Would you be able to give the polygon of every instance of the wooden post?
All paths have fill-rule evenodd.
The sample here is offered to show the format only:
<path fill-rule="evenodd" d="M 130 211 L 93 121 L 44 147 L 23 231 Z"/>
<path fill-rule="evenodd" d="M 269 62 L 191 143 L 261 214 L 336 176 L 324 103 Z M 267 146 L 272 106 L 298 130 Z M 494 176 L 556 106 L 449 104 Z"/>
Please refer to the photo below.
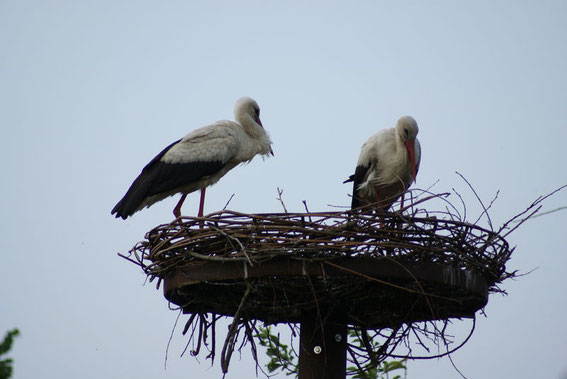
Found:
<path fill-rule="evenodd" d="M 318 318 L 315 312 L 302 314 L 300 328 L 300 346 L 298 379 L 346 379 L 346 358 L 347 336 L 347 328 L 346 324 L 340 324 L 327 321 L 323 321 Z"/>

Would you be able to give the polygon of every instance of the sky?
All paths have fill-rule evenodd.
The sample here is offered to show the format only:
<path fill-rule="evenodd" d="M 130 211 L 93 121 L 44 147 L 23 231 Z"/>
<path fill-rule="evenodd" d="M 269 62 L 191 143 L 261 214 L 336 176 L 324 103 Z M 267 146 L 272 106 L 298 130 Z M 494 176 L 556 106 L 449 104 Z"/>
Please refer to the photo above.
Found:
<path fill-rule="evenodd" d="M 282 212 L 276 189 L 281 188 L 288 211 L 303 211 L 303 199 L 313 211 L 330 211 L 349 204 L 350 186 L 341 182 L 353 172 L 362 143 L 375 132 L 393 126 L 400 116 L 412 115 L 419 123 L 423 159 L 415 187 L 462 193 L 470 215 L 480 215 L 482 208 L 456 171 L 464 175 L 486 203 L 500 191 L 490 215 L 496 227 L 520 212 L 537 198 L 567 183 L 565 144 L 567 137 L 567 3 L 563 1 L 283 1 L 68 1 L 0 0 L 0 157 L 3 163 L 1 193 L 0 334 L 16 326 L 21 331 L 11 355 L 15 362 L 15 378 L 221 378 L 220 367 L 188 356 L 179 357 L 186 341 L 179 329 L 174 330 L 165 370 L 165 352 L 177 314 L 136 266 L 120 258 L 153 227 L 170 221 L 178 197 L 167 199 L 123 221 L 109 214 L 144 165 L 164 147 L 194 129 L 221 119 L 232 119 L 233 102 L 241 96 L 251 96 L 260 104 L 263 124 L 273 140 L 274 157 L 237 167 L 207 192 L 206 212 L 221 210 L 233 193 L 229 208 L 241 212 Z M 479 319 L 472 339 L 452 357 L 454 365 L 468 378 L 567 378 L 567 303 L 564 276 L 567 258 L 564 240 L 567 211 L 560 211 L 528 221 L 507 238 L 516 249 L 507 268 L 530 274 L 502 284 L 509 296 L 493 295 Z M 408 362 L 408 379 L 461 378 L 448 359 Z M 233 357 L 228 378 L 255 378 L 255 369 L 249 354 Z M 545 200 L 543 212 L 567 206 L 567 190 Z M 191 194 L 184 203 L 183 215 L 196 215 L 199 195 Z"/>

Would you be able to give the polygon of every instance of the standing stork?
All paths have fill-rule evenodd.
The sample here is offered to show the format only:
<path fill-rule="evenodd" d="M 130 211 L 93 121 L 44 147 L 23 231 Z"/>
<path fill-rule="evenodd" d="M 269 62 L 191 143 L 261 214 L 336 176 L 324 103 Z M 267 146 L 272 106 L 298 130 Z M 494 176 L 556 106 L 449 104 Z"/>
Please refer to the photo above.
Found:
<path fill-rule="evenodd" d="M 236 122 L 230 121 L 218 121 L 210 125 L 194 130 L 181 139 L 169 145 L 147 164 L 123 197 L 112 210 L 111 214 L 124 219 L 138 211 L 174 194 L 181 193 L 181 197 L 173 211 L 174 217 L 179 218 L 181 213 L 180 209 L 187 195 L 197 190 L 201 190 L 200 203 L 198 217 L 202 217 L 206 187 L 215 183 L 229 171 L 239 164 L 249 162 L 258 154 L 265 155 L 272 154 L 271 141 L 260 120 L 260 109 L 255 100 L 244 96 L 235 103 L 234 114 Z"/>
<path fill-rule="evenodd" d="M 415 180 L 420 165 L 421 151 L 420 143 L 416 137 L 419 130 L 416 122 L 410 115 L 399 118 L 395 128 L 385 129 L 371 136 L 362 146 L 355 172 L 344 183 L 353 181 L 352 209 L 371 204 L 376 203 L 378 210 L 385 211 L 401 196 L 406 192 L 409 187 Z"/>

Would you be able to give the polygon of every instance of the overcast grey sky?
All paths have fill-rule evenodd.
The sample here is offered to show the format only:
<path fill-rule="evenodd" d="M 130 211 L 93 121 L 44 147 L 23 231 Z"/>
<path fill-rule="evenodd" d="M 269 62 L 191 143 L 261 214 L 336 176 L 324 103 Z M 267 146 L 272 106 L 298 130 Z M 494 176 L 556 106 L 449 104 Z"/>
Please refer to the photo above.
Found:
<path fill-rule="evenodd" d="M 219 211 L 234 192 L 231 209 L 248 213 L 281 211 L 275 188 L 282 188 L 289 211 L 303 211 L 302 199 L 315 211 L 332 210 L 331 205 L 349 205 L 350 186 L 342 183 L 354 169 L 360 146 L 372 133 L 393 125 L 400 116 L 410 114 L 419 122 L 422 159 L 417 185 L 423 189 L 440 180 L 433 190 L 441 192 L 455 188 L 465 195 L 469 213 L 479 215 L 480 208 L 455 171 L 463 173 L 486 202 L 501 190 L 491 216 L 497 226 L 528 206 L 535 198 L 567 183 L 565 144 L 567 136 L 567 1 L 361 1 L 357 2 L 317 1 L 52 1 L 0 0 L 0 117 L 3 170 L 1 192 L 0 333 L 17 326 L 23 334 L 14 342 L 15 378 L 220 378 L 220 369 L 190 357 L 178 358 L 185 342 L 178 329 L 173 336 L 167 370 L 163 370 L 166 345 L 177 315 L 136 267 L 115 255 L 130 249 L 152 227 L 172 220 L 171 211 L 179 198 L 168 199 L 124 221 L 114 219 L 109 212 L 147 162 L 165 146 L 195 128 L 219 119 L 232 119 L 233 102 L 243 94 L 255 98 L 262 108 L 262 120 L 274 142 L 274 157 L 235 169 L 207 192 L 206 212 Z M 528 222 L 508 240 L 517 247 L 508 268 L 533 273 L 504 285 L 510 296 L 492 296 L 470 342 L 452 357 L 456 365 L 468 378 L 564 378 L 567 374 L 567 304 L 564 273 L 567 261 L 564 239 L 567 213 L 557 212 Z M 408 379 L 459 378 L 447 358 L 409 363 Z M 234 356 L 228 378 L 254 377 L 254 368 L 249 355 Z M 545 203 L 545 211 L 567 205 L 565 190 Z M 184 204 L 183 214 L 196 215 L 198 196 L 193 193 Z"/>

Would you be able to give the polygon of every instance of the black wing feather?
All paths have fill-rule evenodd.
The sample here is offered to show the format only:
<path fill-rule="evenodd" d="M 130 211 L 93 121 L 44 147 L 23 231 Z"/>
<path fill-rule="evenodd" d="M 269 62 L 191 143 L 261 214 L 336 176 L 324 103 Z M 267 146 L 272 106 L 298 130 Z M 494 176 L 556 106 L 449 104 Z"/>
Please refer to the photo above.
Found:
<path fill-rule="evenodd" d="M 224 166 L 224 162 L 216 161 L 203 162 L 199 161 L 186 163 L 165 163 L 160 160 L 173 145 L 177 144 L 180 140 L 174 142 L 165 148 L 144 167 L 141 173 L 134 181 L 124 196 L 111 211 L 117 218 L 120 217 L 124 219 L 131 215 L 140 207 L 147 197 L 167 193 L 189 184 L 204 177 L 212 175 L 219 171 Z"/>
<path fill-rule="evenodd" d="M 363 182 L 370 167 L 370 165 L 366 166 L 360 165 L 355 168 L 355 173 L 342 183 L 353 182 L 353 189 L 352 198 L 351 209 L 357 208 L 363 205 L 360 198 L 357 193 L 357 189 Z"/>

